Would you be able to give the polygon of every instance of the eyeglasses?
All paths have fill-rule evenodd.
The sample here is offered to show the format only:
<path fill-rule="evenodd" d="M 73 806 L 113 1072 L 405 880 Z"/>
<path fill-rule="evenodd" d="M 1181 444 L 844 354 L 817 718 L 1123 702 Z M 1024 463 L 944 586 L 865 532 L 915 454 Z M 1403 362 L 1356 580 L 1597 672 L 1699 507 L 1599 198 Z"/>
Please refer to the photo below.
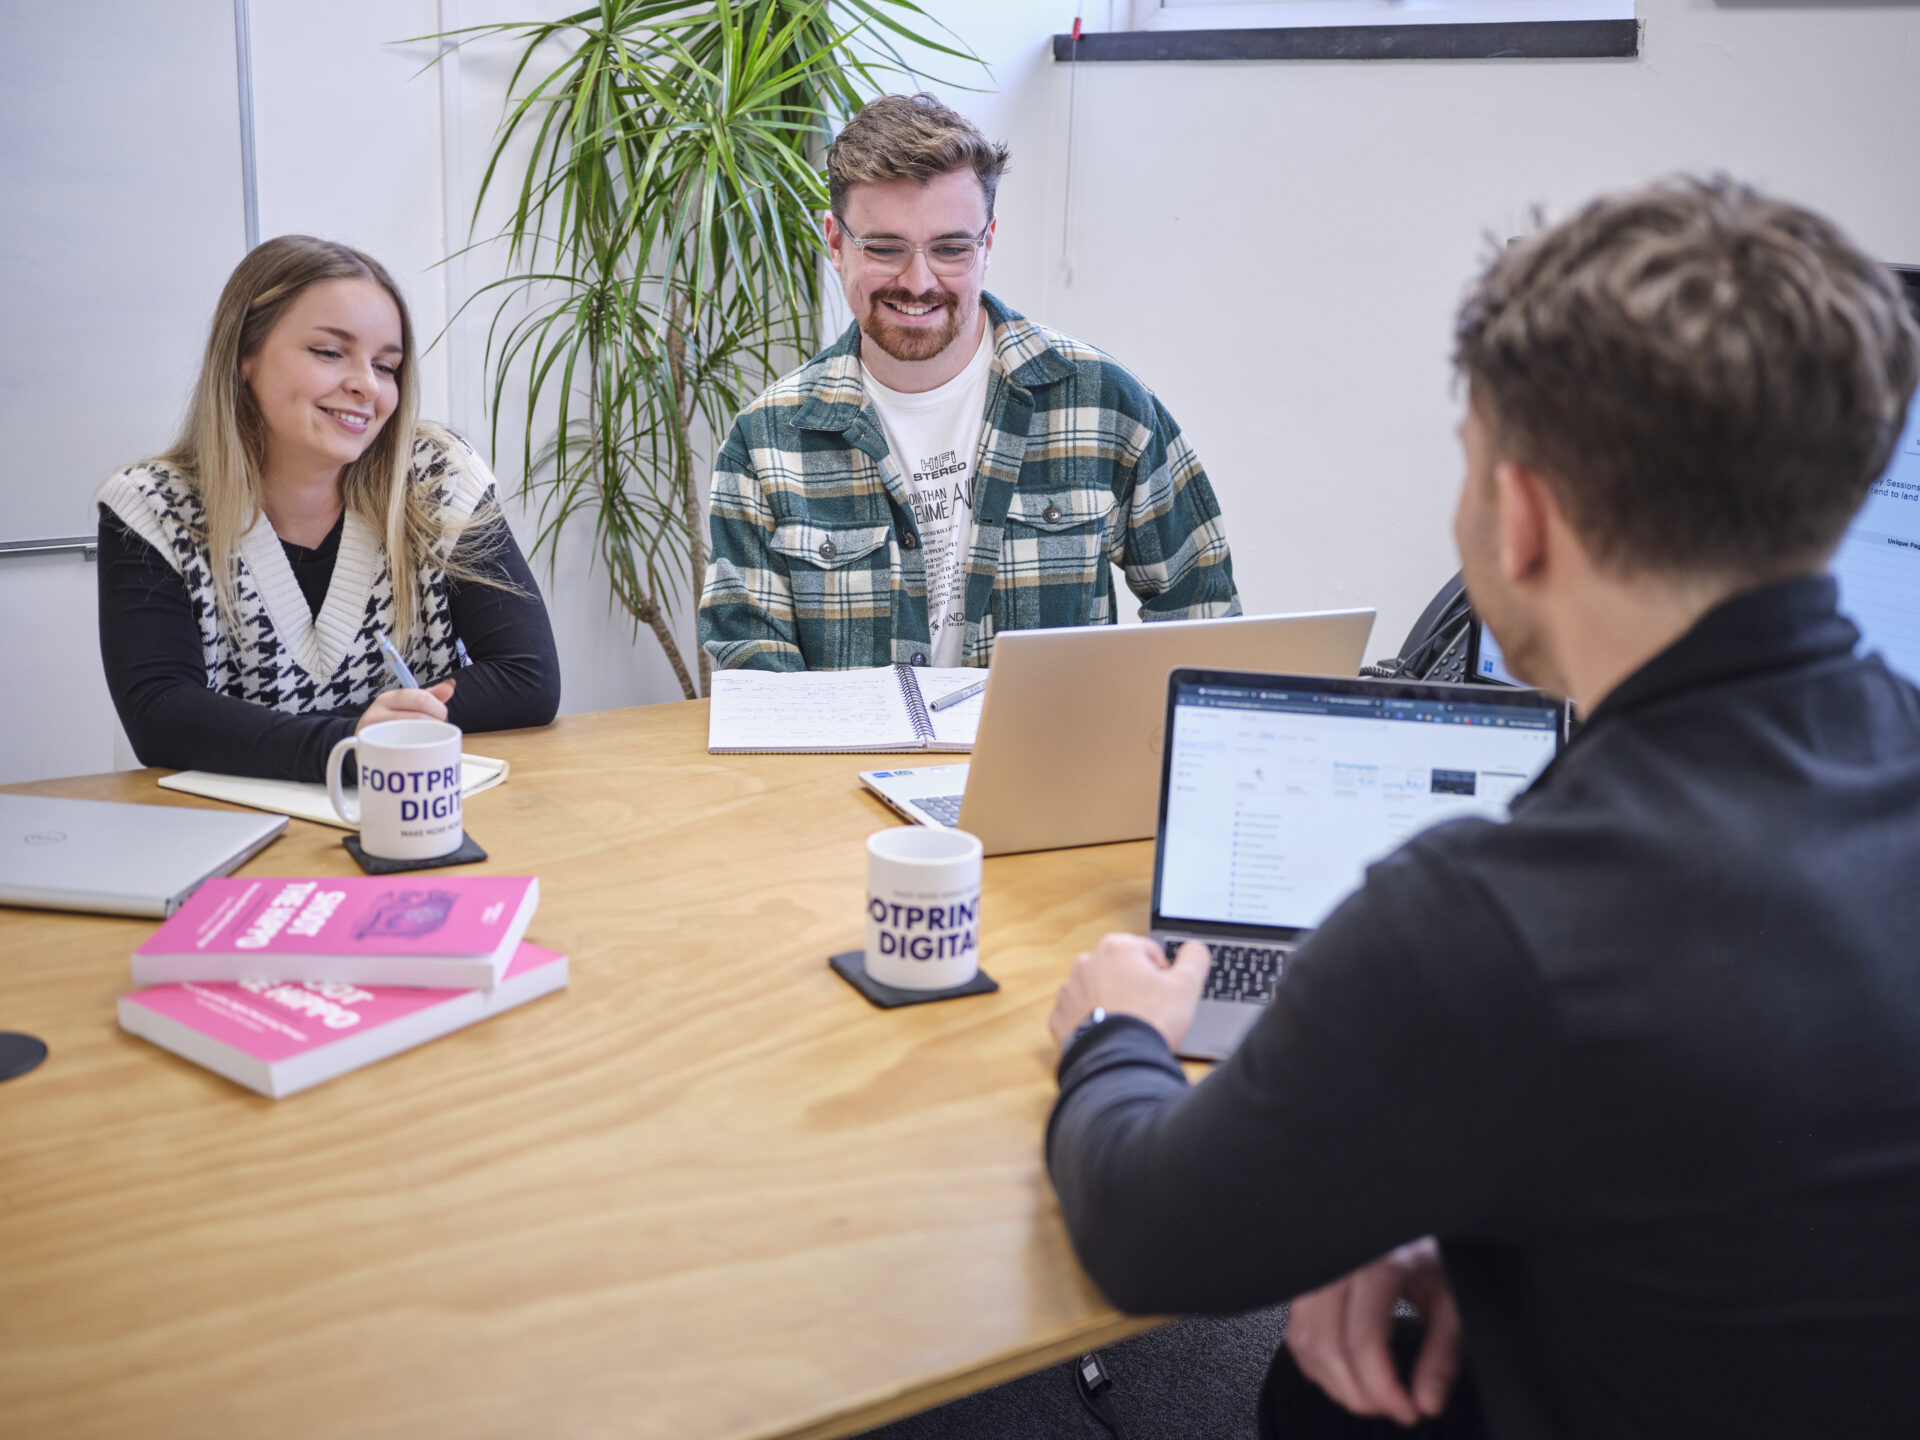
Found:
<path fill-rule="evenodd" d="M 987 228 L 974 237 L 944 237 L 922 244 L 913 244 L 894 237 L 861 238 L 843 231 L 844 239 L 856 248 L 866 271 L 880 276 L 898 276 L 908 269 L 916 252 L 924 255 L 929 269 L 935 276 L 954 277 L 970 271 L 984 247 Z"/>

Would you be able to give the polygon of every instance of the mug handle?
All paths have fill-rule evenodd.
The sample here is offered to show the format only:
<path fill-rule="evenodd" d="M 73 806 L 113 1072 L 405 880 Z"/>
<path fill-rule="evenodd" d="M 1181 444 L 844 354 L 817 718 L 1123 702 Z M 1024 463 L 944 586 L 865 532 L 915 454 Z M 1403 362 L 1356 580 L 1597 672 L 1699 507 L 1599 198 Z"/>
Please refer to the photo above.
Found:
<path fill-rule="evenodd" d="M 350 805 L 342 783 L 342 772 L 345 756 L 356 747 L 357 736 L 349 735 L 336 743 L 329 754 L 326 766 L 326 782 L 329 798 L 337 814 L 357 829 L 361 824 L 361 815 L 357 797 Z"/>

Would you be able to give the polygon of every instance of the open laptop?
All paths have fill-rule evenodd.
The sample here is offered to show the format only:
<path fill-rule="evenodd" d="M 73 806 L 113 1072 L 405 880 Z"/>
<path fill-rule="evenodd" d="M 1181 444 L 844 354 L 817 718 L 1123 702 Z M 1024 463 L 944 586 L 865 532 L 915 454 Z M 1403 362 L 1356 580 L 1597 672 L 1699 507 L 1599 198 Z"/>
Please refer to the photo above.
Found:
<path fill-rule="evenodd" d="M 1829 564 L 1839 588 L 1839 609 L 1860 628 L 1865 650 L 1879 652 L 1889 667 L 1906 679 L 1920 685 L 1920 505 L 1914 502 L 1920 494 L 1920 396 L 1915 397 L 1886 473 L 1875 482 Z M 1916 317 L 1920 319 L 1920 267 L 1893 267 Z"/>
<path fill-rule="evenodd" d="M 1352 675 L 1357 671 L 1373 624 L 1373 609 L 1003 632 L 997 636 L 970 763 L 863 772 L 860 778 L 897 812 L 916 823 L 960 828 L 979 836 L 988 855 L 1143 839 L 1154 833 L 1167 675 L 1178 666 Z"/>
<path fill-rule="evenodd" d="M 1534 690 L 1472 685 L 1227 673 L 1182 669 L 1170 676 L 1150 933 L 1172 954 L 1184 940 L 1200 939 L 1212 947 L 1213 968 L 1181 1055 L 1212 1060 L 1230 1054 L 1269 1000 L 1289 955 L 1363 881 L 1365 868 L 1434 823 L 1466 815 L 1503 819 L 1509 804 L 1559 752 L 1566 733 L 1566 706 Z"/>
<path fill-rule="evenodd" d="M 286 815 L 0 794 L 0 905 L 157 917 L 169 915 L 206 879 L 231 872 L 288 827 Z"/>

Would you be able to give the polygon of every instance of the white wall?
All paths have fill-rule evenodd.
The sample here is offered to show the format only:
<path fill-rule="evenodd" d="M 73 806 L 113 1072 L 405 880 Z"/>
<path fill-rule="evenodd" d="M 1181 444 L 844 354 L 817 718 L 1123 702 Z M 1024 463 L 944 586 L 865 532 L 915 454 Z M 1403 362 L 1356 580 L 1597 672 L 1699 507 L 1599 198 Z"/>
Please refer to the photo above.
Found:
<path fill-rule="evenodd" d="M 1257 612 L 1364 603 L 1381 609 L 1370 653 L 1390 655 L 1432 592 L 1456 567 L 1448 527 L 1458 470 L 1448 349 L 1452 312 L 1489 239 L 1518 233 L 1536 203 L 1556 217 L 1594 193 L 1678 170 L 1726 170 L 1828 211 L 1884 259 L 1920 263 L 1920 20 L 1911 6 L 1640 0 L 1644 53 L 1628 61 L 1099 64 L 1051 65 L 1046 37 L 1070 28 L 1075 1 L 944 0 L 929 7 L 993 61 L 1003 92 L 970 108 L 1014 146 L 1015 166 L 1006 183 L 993 285 L 1016 305 L 1121 357 L 1161 393 L 1206 462 L 1223 507 L 1246 607 Z M 1069 86 L 1078 85 L 1069 276 L 1060 263 Z"/>
<path fill-rule="evenodd" d="M 0 354 L 0 428 L 7 459 L 0 471 L 0 542 L 92 535 L 90 494 L 110 469 L 170 444 L 204 343 L 204 306 L 244 250 L 232 0 L 174 0 L 162 11 L 144 0 L 104 0 L 88 6 L 8 6 L 0 55 Z M 0 782 L 103 769 L 114 763 L 115 722 L 98 661 L 95 566 L 72 553 L 0 562 Z"/>
<path fill-rule="evenodd" d="M 1726 169 L 1828 210 L 1885 258 L 1920 262 L 1920 89 L 1911 82 L 1920 24 L 1911 6 L 1641 0 L 1645 48 L 1638 60 L 1598 62 L 1209 63 L 1055 66 L 1047 37 L 1070 26 L 1075 0 L 924 0 L 993 65 L 994 92 L 945 92 L 1014 149 L 990 285 L 1013 306 L 1116 353 L 1161 393 L 1200 451 L 1219 492 L 1250 612 L 1371 603 L 1382 610 L 1370 653 L 1388 654 L 1454 563 L 1447 525 L 1457 474 L 1448 339 L 1451 313 L 1488 237 L 1514 234 L 1536 202 L 1558 215 L 1591 193 L 1679 169 Z M 436 334 L 456 301 L 496 272 L 490 254 L 429 268 L 463 238 L 472 188 L 501 108 L 505 47 L 471 48 L 453 70 L 418 73 L 428 48 L 389 43 L 452 26 L 563 13 L 553 0 L 335 0 L 322 27 L 302 0 L 253 0 L 262 235 L 303 229 L 361 244 L 396 270 L 424 335 Z M 580 542 L 563 553 L 557 579 L 537 568 L 557 624 L 568 711 L 673 698 L 679 693 L 648 634 L 632 644 Z M 112 765 L 110 725 L 88 687 L 70 687 L 57 714 L 7 709 L 0 781 Z M 427 407 L 480 441 L 487 432 L 478 355 L 484 321 L 470 316 L 425 358 Z M 0 605 L 15 631 L 38 608 L 90 604 L 92 568 L 74 561 L 17 561 L 0 569 Z M 1061 246 L 1069 92 L 1076 94 L 1071 241 Z M 497 467 L 509 489 L 519 481 L 510 444 Z M 89 644 L 48 663 L 96 664 Z M 12 659 L 13 677 L 42 661 Z"/>

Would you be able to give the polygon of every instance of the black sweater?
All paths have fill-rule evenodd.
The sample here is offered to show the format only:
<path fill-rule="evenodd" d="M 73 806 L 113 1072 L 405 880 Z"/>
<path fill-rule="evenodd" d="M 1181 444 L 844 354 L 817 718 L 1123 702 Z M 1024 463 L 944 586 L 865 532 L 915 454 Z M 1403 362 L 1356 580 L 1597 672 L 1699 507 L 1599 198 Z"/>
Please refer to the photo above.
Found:
<path fill-rule="evenodd" d="M 1382 863 L 1291 961 L 1272 1004 L 1236 1055 L 1191 1089 L 1155 1031 L 1135 1019 L 1109 1019 L 1063 1056 L 1047 1156 L 1069 1227 L 1087 1269 L 1117 1304 L 1136 1312 L 1239 1310 L 1290 1298 L 1424 1233 L 1438 1235 L 1466 1325 L 1468 1359 L 1497 1436 L 1825 1437 L 1916 1434 L 1912 1381 L 1920 1363 L 1920 695 L 1875 658 L 1855 658 L 1856 635 L 1823 577 L 1774 586 L 1729 601 L 1619 687 L 1501 825 L 1471 820 L 1435 827 Z"/>
<path fill-rule="evenodd" d="M 157 550 L 102 507 L 99 535 L 100 646 L 109 690 L 130 742 L 143 764 L 317 782 L 333 744 L 352 732 L 360 710 L 289 715 L 209 690 L 202 646 L 185 584 Z M 557 712 L 560 690 L 557 654 L 547 614 L 530 570 L 502 519 L 472 537 L 478 553 L 493 552 L 488 564 L 520 593 L 484 584 L 451 584 L 448 601 L 455 632 L 471 663 L 456 672 L 457 686 L 448 706 L 449 720 L 468 733 L 548 724 Z M 317 548 L 281 543 L 310 609 L 317 614 L 328 592 L 345 517 Z"/>

